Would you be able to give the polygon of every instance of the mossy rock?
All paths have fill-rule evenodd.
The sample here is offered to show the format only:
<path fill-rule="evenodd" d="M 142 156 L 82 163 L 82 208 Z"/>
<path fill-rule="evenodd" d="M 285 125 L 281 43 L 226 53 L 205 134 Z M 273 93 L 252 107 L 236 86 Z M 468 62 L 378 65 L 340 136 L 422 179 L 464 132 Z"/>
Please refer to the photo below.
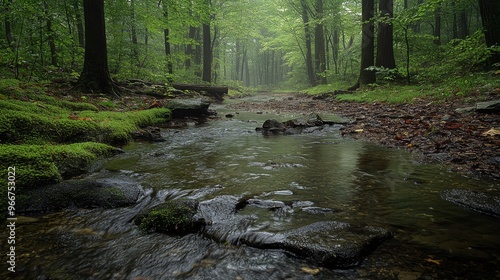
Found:
<path fill-rule="evenodd" d="M 104 179 L 92 179 L 70 180 L 58 184 L 37 188 L 20 191 L 16 198 L 16 214 L 27 213 L 35 213 L 59 211 L 66 209 L 73 209 L 82 208 L 86 209 L 99 208 L 113 208 L 127 206 L 135 204 L 144 194 L 144 190 L 140 184 L 129 179 L 125 179 L 106 178 Z"/>
<path fill-rule="evenodd" d="M 141 230 L 148 233 L 157 232 L 175 235 L 182 235 L 199 231 L 205 224 L 204 219 L 195 219 L 194 216 L 197 212 L 198 204 L 197 200 L 185 199 L 179 199 L 177 200 L 171 200 L 143 211 L 136 217 L 135 222 Z"/>

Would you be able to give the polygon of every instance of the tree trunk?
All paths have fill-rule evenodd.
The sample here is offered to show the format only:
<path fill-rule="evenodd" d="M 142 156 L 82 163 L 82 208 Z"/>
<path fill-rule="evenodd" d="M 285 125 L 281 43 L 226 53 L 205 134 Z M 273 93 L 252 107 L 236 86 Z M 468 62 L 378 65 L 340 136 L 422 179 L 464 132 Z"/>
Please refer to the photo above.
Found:
<path fill-rule="evenodd" d="M 500 46 L 500 17 L 498 16 L 500 13 L 500 1 L 496 0 L 479 0 L 479 4 L 485 36 L 487 47 Z M 497 51 L 492 53 L 488 61 L 488 63 L 490 66 L 497 63 L 500 63 L 500 52 Z"/>
<path fill-rule="evenodd" d="M 46 17 L 47 38 L 50 50 L 51 58 L 51 63 L 52 65 L 57 67 L 58 66 L 57 53 L 56 49 L 54 32 L 52 28 L 52 19 L 49 11 L 49 7 L 47 1 L 43 1 L 45 17 Z"/>
<path fill-rule="evenodd" d="M 131 34 L 132 52 L 132 56 L 135 63 L 137 65 L 139 64 L 138 60 L 139 60 L 138 42 L 137 33 L 137 25 L 135 13 L 135 0 L 130 0 L 130 5 L 131 11 L 130 9 L 131 15 Z"/>
<path fill-rule="evenodd" d="M 84 66 L 78 82 L 77 87 L 85 91 L 96 92 L 101 92 L 118 96 L 116 86 L 110 77 L 107 58 L 106 32 L 105 29 L 104 6 L 104 0 L 84 0 L 85 38 L 85 45 Z"/>
<path fill-rule="evenodd" d="M 362 31 L 361 54 L 361 62 L 360 73 L 359 78 L 357 84 L 349 89 L 352 90 L 365 85 L 371 84 L 376 82 L 375 72 L 367 70 L 365 69 L 374 65 L 374 25 L 373 21 L 374 9 L 374 0 L 362 0 Z"/>
<path fill-rule="evenodd" d="M 312 49 L 311 36 L 309 28 L 309 23 L 310 25 L 309 19 L 307 3 L 305 0 L 301 0 L 302 14 L 302 18 L 304 25 L 305 34 L 306 54 L 306 59 L 307 75 L 309 82 L 310 86 L 316 86 L 316 82 L 314 70 L 313 66 L 312 53 Z"/>
<path fill-rule="evenodd" d="M 11 28 L 10 13 L 9 11 L 11 3 L 11 0 L 6 0 L 4 9 L 5 13 L 4 23 L 5 27 L 5 31 L 7 42 L 10 48 L 14 49 L 15 48 L 14 44 L 13 39 Z"/>
<path fill-rule="evenodd" d="M 80 10 L 79 5 L 78 6 L 79 1 L 75 0 L 74 1 L 73 6 L 75 11 L 76 23 L 77 28 L 78 36 L 79 47 L 83 48 L 85 47 L 84 32 L 84 28 Z"/>
<path fill-rule="evenodd" d="M 186 47 L 186 51 L 185 53 L 187 57 L 186 61 L 185 62 L 185 66 L 188 70 L 191 66 L 191 62 L 193 58 L 194 54 L 194 52 L 193 45 L 190 43 L 188 43 Z M 189 33 L 188 35 L 189 39 L 193 40 L 194 42 L 196 39 L 196 28 L 192 26 L 190 26 L 189 29 Z"/>
<path fill-rule="evenodd" d="M 435 37 L 434 42 L 436 45 L 440 45 L 441 43 L 441 11 L 442 11 L 440 2 L 436 8 L 435 13 L 435 21 L 433 35 Z"/>
<path fill-rule="evenodd" d="M 203 33 L 203 73 L 202 80 L 209 83 L 211 82 L 212 70 L 212 60 L 211 39 L 211 34 L 210 36 L 211 28 L 210 23 L 206 23 L 202 25 Z"/>
<path fill-rule="evenodd" d="M 394 56 L 393 39 L 393 26 L 392 22 L 388 22 L 393 19 L 393 0 L 379 0 L 380 21 L 378 25 L 377 48 L 377 52 L 376 67 L 383 67 L 388 69 L 392 69 L 396 68 L 395 60 Z"/>
<path fill-rule="evenodd" d="M 465 38 L 469 35 L 468 28 L 468 21 L 467 14 L 465 10 L 461 10 L 459 14 L 458 21 L 458 35 L 460 39 L 467 39 Z M 500 26 L 497 27 L 500 28 Z"/>
<path fill-rule="evenodd" d="M 327 84 L 327 80 L 325 75 L 326 67 L 326 52 L 325 48 L 324 25 L 322 24 L 323 14 L 323 0 L 316 0 L 316 6 L 315 4 L 316 12 L 316 18 L 317 22 L 315 28 L 315 56 L 316 84 Z"/>
<path fill-rule="evenodd" d="M 170 32 L 169 28 L 165 28 L 164 31 L 164 42 L 165 52 L 167 64 L 167 70 L 168 74 L 172 75 L 173 73 L 173 65 L 171 55 L 171 51 L 170 36 Z M 164 0 L 163 5 L 164 17 L 167 24 L 168 26 L 169 16 L 167 4 Z"/>

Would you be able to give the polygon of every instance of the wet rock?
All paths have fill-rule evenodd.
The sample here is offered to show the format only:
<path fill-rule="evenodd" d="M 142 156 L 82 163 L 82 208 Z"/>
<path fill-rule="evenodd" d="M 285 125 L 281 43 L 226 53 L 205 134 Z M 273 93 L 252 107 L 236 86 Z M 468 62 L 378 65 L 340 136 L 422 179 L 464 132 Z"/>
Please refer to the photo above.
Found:
<path fill-rule="evenodd" d="M 150 127 L 143 128 L 133 133 L 132 134 L 132 138 L 138 140 L 144 140 L 154 142 L 161 142 L 166 141 L 166 140 L 161 134 L 160 128 L 158 127 L 148 126 Z"/>
<path fill-rule="evenodd" d="M 222 195 L 206 201 L 199 202 L 197 217 L 205 219 L 208 223 L 214 223 L 229 220 L 233 218 L 235 213 L 237 209 L 242 208 L 238 206 L 247 201 L 239 197 L 228 195 Z"/>
<path fill-rule="evenodd" d="M 248 232 L 239 237 L 239 242 L 254 247 L 264 249 L 279 249 L 284 250 L 298 257 L 307 259 L 317 264 L 332 268 L 346 268 L 359 265 L 366 256 L 385 240 L 392 236 L 387 230 L 380 228 L 367 226 L 361 227 L 355 227 L 347 223 L 335 221 L 329 221 L 327 222 L 319 222 L 295 229 L 279 233 L 274 233 L 262 231 Z"/>
<path fill-rule="evenodd" d="M 182 118 L 195 117 L 197 118 L 209 116 L 211 113 L 208 109 L 210 105 L 210 102 L 200 99 L 175 99 L 168 102 L 165 107 L 172 111 L 172 118 Z"/>
<path fill-rule="evenodd" d="M 318 114 L 309 114 L 311 115 L 290 120 L 283 122 L 279 122 L 274 119 L 267 120 L 263 123 L 262 128 L 256 128 L 257 131 L 261 131 L 264 135 L 272 134 L 276 134 L 293 135 L 305 133 L 312 133 L 322 129 L 325 124 Z"/>
<path fill-rule="evenodd" d="M 24 189 L 20 195 L 16 196 L 16 213 L 48 212 L 57 211 L 65 209 L 83 208 L 87 209 L 96 208 L 113 208 L 132 205 L 136 203 L 144 194 L 144 190 L 140 184 L 132 180 L 124 179 L 105 178 L 103 179 L 92 179 L 70 180 L 57 184 L 34 189 Z"/>
<path fill-rule="evenodd" d="M 310 207 L 304 207 L 303 206 L 302 211 L 313 214 L 319 214 L 332 213 L 335 211 L 329 208 L 325 208 L 319 207 L 308 206 Z"/>
<path fill-rule="evenodd" d="M 252 206 L 261 208 L 274 209 L 279 208 L 283 208 L 286 206 L 284 202 L 280 201 L 270 200 L 252 199 L 248 199 L 248 206 Z"/>
<path fill-rule="evenodd" d="M 142 211 L 135 219 L 135 223 L 142 230 L 149 233 L 153 232 L 157 232 L 176 235 L 184 235 L 184 234 L 197 232 L 205 226 L 205 220 L 201 218 L 195 218 L 198 206 L 198 201 L 191 199 L 180 199 L 176 200 L 171 200 Z"/>
<path fill-rule="evenodd" d="M 270 119 L 265 121 L 262 126 L 263 131 L 267 133 L 272 133 L 277 134 L 282 132 L 286 129 L 285 128 L 284 124 L 274 119 Z"/>
<path fill-rule="evenodd" d="M 469 209 L 493 216 L 500 217 L 500 196 L 493 195 L 483 192 L 471 190 L 461 189 L 453 189 L 449 190 L 446 190 L 441 193 L 441 197 L 445 200 L 456 204 Z"/>
<path fill-rule="evenodd" d="M 236 215 L 236 210 L 244 207 L 248 203 L 245 199 L 238 197 L 227 195 L 222 195 L 206 201 L 200 202 L 198 209 L 198 213 L 195 216 L 196 219 L 201 219 L 205 220 L 207 225 L 202 233 L 205 236 L 221 243 L 227 242 L 235 244 L 239 236 L 248 229 L 254 219 L 255 218 L 245 215 Z"/>

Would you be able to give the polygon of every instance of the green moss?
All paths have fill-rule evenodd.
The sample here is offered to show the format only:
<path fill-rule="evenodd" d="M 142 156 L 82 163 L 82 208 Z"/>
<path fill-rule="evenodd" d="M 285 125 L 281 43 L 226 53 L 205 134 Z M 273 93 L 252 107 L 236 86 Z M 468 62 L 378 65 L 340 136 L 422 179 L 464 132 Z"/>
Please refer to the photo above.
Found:
<path fill-rule="evenodd" d="M 66 143 L 88 141 L 93 141 L 111 143 L 126 143 L 130 138 L 131 133 L 144 126 L 161 124 L 168 118 L 169 109 L 156 109 L 130 112 L 98 112 L 89 110 L 77 112 L 64 108 L 40 102 L 28 102 L 17 100 L 0 100 L 0 143 L 12 143 L 41 144 L 50 142 L 61 143 Z"/>
<path fill-rule="evenodd" d="M 20 87 L 20 81 L 16 79 L 0 79 L 0 94 L 7 95 L 5 96 L 16 95 L 22 93 L 22 89 Z"/>
<path fill-rule="evenodd" d="M 110 155 L 114 153 L 116 149 L 108 145 L 99 143 L 86 142 L 66 145 L 0 145 L 0 162 L 16 167 L 16 185 L 20 187 L 33 187 L 55 183 L 61 181 L 62 177 L 60 169 L 65 168 L 72 162 L 77 162 L 81 165 L 87 165 L 98 158 Z M 4 166 L 4 171 L 8 168 Z"/>
<path fill-rule="evenodd" d="M 108 131 L 103 141 L 109 143 L 124 143 L 128 141 L 132 132 L 137 131 L 140 127 L 163 124 L 168 117 L 170 110 L 162 108 L 156 108 L 148 110 L 128 112 L 110 112 L 112 111 L 99 112 L 86 111 L 78 113 L 82 117 L 91 119 L 97 122 L 103 131 Z"/>
<path fill-rule="evenodd" d="M 65 174 L 76 175 L 85 172 L 88 165 L 97 159 L 110 155 L 116 152 L 115 147 L 100 143 L 87 142 L 65 145 L 0 145 L 0 164 L 2 172 L 0 174 L 0 185 L 7 186 L 7 167 L 15 167 L 15 180 L 16 192 L 20 189 L 27 188 L 39 187 L 60 182 L 63 178 Z M 0 211 L 7 209 L 7 197 L 6 193 L 7 187 L 2 187 L 0 193 Z"/>
<path fill-rule="evenodd" d="M 148 213 L 140 215 L 137 221 L 140 229 L 145 232 L 182 233 L 190 231 L 194 226 L 192 218 L 196 211 L 196 206 L 189 201 L 179 200 L 178 201 L 174 200 L 156 206 L 150 209 Z"/>

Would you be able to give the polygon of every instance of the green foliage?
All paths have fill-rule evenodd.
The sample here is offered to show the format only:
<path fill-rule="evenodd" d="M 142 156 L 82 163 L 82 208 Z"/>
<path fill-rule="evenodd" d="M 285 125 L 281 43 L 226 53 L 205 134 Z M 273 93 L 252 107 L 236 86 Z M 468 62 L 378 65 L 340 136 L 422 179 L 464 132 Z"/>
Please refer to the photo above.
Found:
<path fill-rule="evenodd" d="M 447 63 L 443 63 L 437 66 L 437 71 L 444 74 L 455 74 L 462 75 L 470 73 L 473 70 L 487 60 L 491 52 L 491 48 L 489 48 L 485 45 L 483 32 L 480 30 L 463 40 L 459 39 L 455 39 L 446 45 L 444 60 Z"/>

